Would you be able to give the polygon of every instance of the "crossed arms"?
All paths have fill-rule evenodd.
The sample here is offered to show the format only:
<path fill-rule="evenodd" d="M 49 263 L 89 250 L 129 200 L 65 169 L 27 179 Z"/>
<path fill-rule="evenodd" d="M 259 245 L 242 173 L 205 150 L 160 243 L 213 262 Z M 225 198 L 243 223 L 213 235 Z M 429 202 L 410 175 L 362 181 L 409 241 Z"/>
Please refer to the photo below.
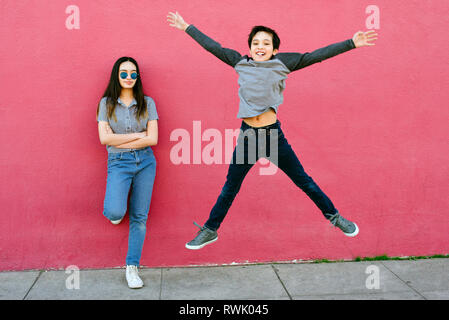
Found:
<path fill-rule="evenodd" d="M 124 149 L 130 148 L 133 149 L 137 149 L 156 145 L 158 141 L 158 125 L 157 120 L 150 120 L 147 124 L 147 130 L 142 132 L 126 134 L 118 134 L 114 133 L 109 125 L 107 121 L 98 121 L 98 128 L 100 141 L 102 145 L 108 145 L 113 146 L 117 148 Z"/>

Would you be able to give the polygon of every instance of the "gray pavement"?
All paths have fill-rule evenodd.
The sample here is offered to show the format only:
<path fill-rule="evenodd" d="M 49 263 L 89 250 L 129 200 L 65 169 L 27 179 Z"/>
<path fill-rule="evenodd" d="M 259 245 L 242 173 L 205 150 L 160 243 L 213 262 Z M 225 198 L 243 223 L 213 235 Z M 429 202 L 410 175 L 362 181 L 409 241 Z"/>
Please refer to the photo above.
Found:
<path fill-rule="evenodd" d="M 128 300 L 296 300 L 346 300 L 350 299 L 377 300 L 449 300 L 449 258 L 419 260 L 344 262 L 320 263 L 274 263 L 250 265 L 170 268 L 141 268 L 139 274 L 146 285 L 141 289 L 128 289 L 123 268 L 94 270 L 82 270 L 68 273 L 64 270 L 52 271 L 41 270 L 16 272 L 0 272 L 0 300 L 107 300 L 111 299 Z"/>

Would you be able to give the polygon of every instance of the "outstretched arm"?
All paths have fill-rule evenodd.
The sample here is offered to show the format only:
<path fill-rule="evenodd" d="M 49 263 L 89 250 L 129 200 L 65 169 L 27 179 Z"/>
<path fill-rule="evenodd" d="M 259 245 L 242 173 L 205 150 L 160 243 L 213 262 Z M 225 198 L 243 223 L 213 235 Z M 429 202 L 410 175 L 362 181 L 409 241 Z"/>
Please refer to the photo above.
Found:
<path fill-rule="evenodd" d="M 217 42 L 207 36 L 200 31 L 193 25 L 186 23 L 182 17 L 178 12 L 174 13 L 170 12 L 167 17 L 167 21 L 170 22 L 170 26 L 174 27 L 187 33 L 205 49 L 211 53 L 224 62 L 233 67 L 241 60 L 242 56 L 237 51 L 230 49 L 224 48 Z"/>
<path fill-rule="evenodd" d="M 365 32 L 359 31 L 355 33 L 352 39 L 350 39 L 323 47 L 312 52 L 300 53 L 280 53 L 276 55 L 289 69 L 291 71 L 293 71 L 301 69 L 321 61 L 328 59 L 337 55 L 353 49 L 365 46 L 372 46 L 376 44 L 369 42 L 377 39 L 377 33 L 373 30 Z"/>

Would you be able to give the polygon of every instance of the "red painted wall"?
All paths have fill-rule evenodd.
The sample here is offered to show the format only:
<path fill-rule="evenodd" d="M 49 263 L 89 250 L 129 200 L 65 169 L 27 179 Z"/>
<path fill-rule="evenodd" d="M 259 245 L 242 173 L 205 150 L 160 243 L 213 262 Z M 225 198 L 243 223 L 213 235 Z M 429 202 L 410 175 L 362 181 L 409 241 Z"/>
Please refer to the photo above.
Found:
<path fill-rule="evenodd" d="M 447 36 L 449 7 L 448 1 L 354 1 L 198 1 L 23 1 L 1 0 L 0 5 L 0 74 L 1 88 L 0 111 L 0 270 L 62 268 L 71 265 L 86 268 L 123 266 L 127 249 L 128 217 L 118 226 L 113 226 L 101 215 L 106 182 L 106 150 L 99 142 L 95 117 L 96 106 L 106 86 L 114 60 L 124 55 L 132 56 L 140 63 L 145 92 L 155 99 L 160 119 L 159 143 L 154 149 L 158 166 L 142 260 L 144 266 L 175 266 L 311 259 L 348 259 L 386 254 L 393 256 L 448 254 L 449 163 L 448 50 Z M 307 171 L 329 196 L 343 215 L 357 222 L 360 228 L 360 235 L 353 239 L 332 228 L 312 202 L 280 170 L 274 175 L 259 175 L 259 163 L 250 171 L 219 233 L 219 241 L 199 251 L 188 251 L 183 246 L 198 232 L 192 221 L 204 223 L 225 181 L 228 166 L 224 164 L 204 164 L 174 165 L 170 159 L 170 152 L 176 142 L 169 139 L 174 129 L 186 129 L 193 136 L 193 121 L 201 121 L 202 131 L 213 127 L 221 131 L 239 128 L 237 75 L 232 69 L 205 51 L 187 35 L 168 26 L 166 14 L 177 9 L 187 21 L 226 46 L 247 54 L 247 35 L 254 24 L 266 24 L 276 29 L 281 38 L 281 51 L 305 52 L 351 38 L 357 30 L 367 31 L 365 23 L 370 14 L 364 11 L 370 4 L 380 8 L 379 38 L 374 47 L 357 49 L 291 74 L 288 79 L 284 103 L 278 111 L 287 138 Z M 80 11 L 80 28 L 71 30 L 66 27 L 68 5 L 76 5 Z"/>

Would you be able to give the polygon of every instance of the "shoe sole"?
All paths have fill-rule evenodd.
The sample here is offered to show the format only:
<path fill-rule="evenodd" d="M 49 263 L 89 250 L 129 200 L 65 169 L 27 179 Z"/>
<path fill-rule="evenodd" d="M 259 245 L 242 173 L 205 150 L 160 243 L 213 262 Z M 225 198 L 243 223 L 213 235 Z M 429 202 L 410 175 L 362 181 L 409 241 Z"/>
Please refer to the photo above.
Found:
<path fill-rule="evenodd" d="M 184 246 L 188 249 L 193 250 L 197 250 L 202 248 L 207 245 L 212 243 L 218 240 L 218 235 L 216 238 L 207 242 L 203 243 L 203 244 L 198 246 L 194 246 L 187 244 Z"/>
<path fill-rule="evenodd" d="M 139 285 L 131 286 L 127 279 L 126 279 L 128 286 L 130 289 L 138 289 L 143 287 L 144 285 L 143 281 L 142 281 L 141 285 Z"/>
<path fill-rule="evenodd" d="M 354 224 L 356 228 L 356 230 L 352 233 L 344 233 L 346 236 L 351 237 L 355 237 L 357 234 L 358 236 L 359 230 L 358 226 L 354 223 Z"/>
<path fill-rule="evenodd" d="M 112 224 L 116 225 L 120 224 L 123 219 L 122 217 L 122 219 L 113 221 L 111 220 L 110 220 Z"/>

